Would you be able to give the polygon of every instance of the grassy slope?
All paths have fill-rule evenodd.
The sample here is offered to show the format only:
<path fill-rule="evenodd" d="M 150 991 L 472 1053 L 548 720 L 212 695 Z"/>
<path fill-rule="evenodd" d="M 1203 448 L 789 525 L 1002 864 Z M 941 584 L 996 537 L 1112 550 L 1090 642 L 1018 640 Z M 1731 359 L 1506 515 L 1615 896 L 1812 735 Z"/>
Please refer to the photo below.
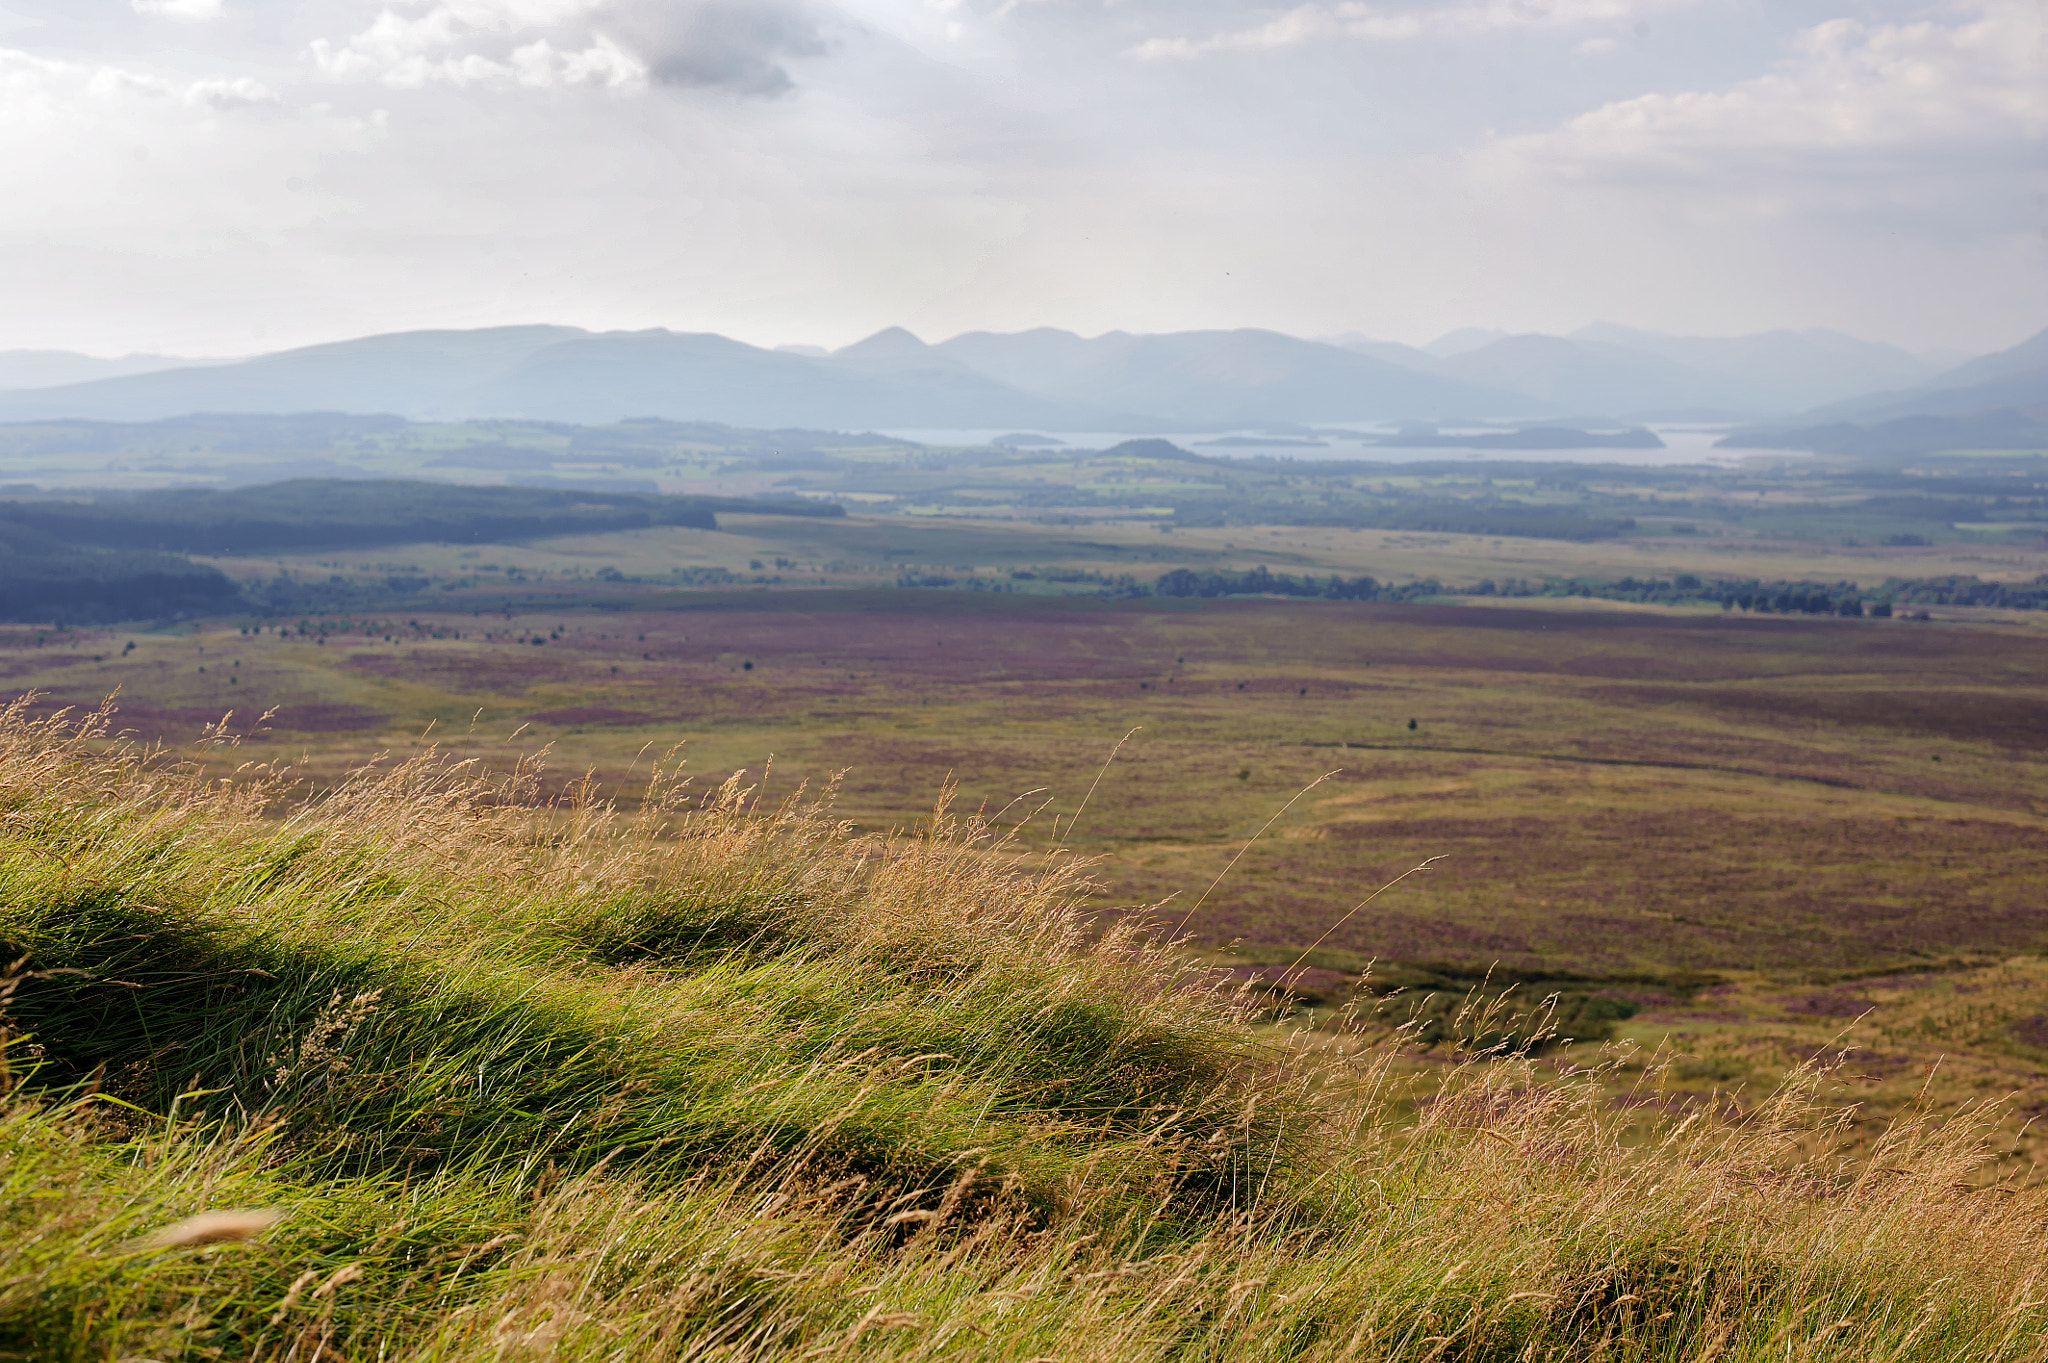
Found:
<path fill-rule="evenodd" d="M 2027 1358 L 2048 1347 L 2048 1308 L 2036 1302 L 2046 1206 L 2039 1192 L 1978 1188 L 1986 1154 L 1974 1123 L 1898 1124 L 1870 1162 L 1842 1166 L 1810 1073 L 1735 1124 L 1658 1119 L 1658 1069 L 1626 1051 L 1540 1074 L 1513 1060 L 1451 1065 L 1421 1094 L 1391 1083 L 1388 1052 L 1261 1037 L 1240 1007 L 1128 932 L 1083 934 L 1077 869 L 1062 856 L 1021 865 L 978 826 L 939 813 L 913 837 L 856 840 L 801 803 L 764 812 L 736 785 L 697 798 L 658 775 L 631 821 L 581 791 L 537 809 L 532 768 L 493 782 L 430 755 L 295 802 L 279 774 L 243 768 L 232 746 L 176 763 L 13 708 L 0 716 L 0 930 L 8 958 L 6 1160 L 0 1167 L 0 1349 L 39 1359 L 850 1357 L 1167 1358 Z M 279 1220 L 253 1237 L 200 1245 L 148 1240 L 179 1217 L 217 1208 L 269 1208 Z M 1607 1104 L 1608 1081 L 1632 1071 L 1639 1102 Z"/>

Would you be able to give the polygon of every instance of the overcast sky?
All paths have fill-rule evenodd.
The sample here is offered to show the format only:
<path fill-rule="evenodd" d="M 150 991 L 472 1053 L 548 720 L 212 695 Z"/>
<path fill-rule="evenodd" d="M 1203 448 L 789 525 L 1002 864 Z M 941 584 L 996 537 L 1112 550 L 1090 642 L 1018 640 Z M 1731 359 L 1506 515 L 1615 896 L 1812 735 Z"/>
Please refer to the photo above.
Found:
<path fill-rule="evenodd" d="M 2048 0 L 1913 4 L 1876 0 L 1177 0 L 0 0 L 0 346 L 233 355 L 376 331 L 537 321 L 718 331 L 757 343 L 843 343 L 893 323 L 935 340 L 968 329 L 1159 330 L 1248 325 L 1419 342 L 1460 325 L 1563 331 L 1596 319 L 1702 335 L 1821 324 L 1918 348 L 1998 349 L 2048 325 Z"/>

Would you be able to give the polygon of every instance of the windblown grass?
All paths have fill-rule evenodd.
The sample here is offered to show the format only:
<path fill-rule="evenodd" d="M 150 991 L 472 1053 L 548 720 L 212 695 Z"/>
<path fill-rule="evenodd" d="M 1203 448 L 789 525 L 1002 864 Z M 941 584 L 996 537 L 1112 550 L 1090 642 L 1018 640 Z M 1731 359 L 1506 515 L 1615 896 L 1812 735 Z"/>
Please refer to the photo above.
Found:
<path fill-rule="evenodd" d="M 1132 1359 L 2037 1358 L 2048 1352 L 2048 1211 L 2039 1192 L 1985 1185 L 1988 1125 L 1975 1113 L 1900 1122 L 1872 1158 L 1845 1161 L 1823 1072 L 1807 1068 L 1742 1117 L 1657 1117 L 1607 1101 L 1619 1055 L 1556 1069 L 1508 1054 L 1465 1056 L 1420 1093 L 1395 1081 L 1391 1049 L 1282 1038 L 1133 920 L 1101 931 L 1083 910 L 1085 864 L 1023 859 L 987 826 L 946 808 L 899 838 L 851 838 L 820 799 L 765 809 L 737 782 L 699 794 L 661 768 L 628 818 L 586 786 L 541 803 L 535 766 L 495 781 L 430 751 L 297 797 L 286 773 L 236 765 L 231 743 L 186 761 L 108 741 L 105 716 L 37 720 L 21 704 L 0 713 L 0 910 L 7 1094 L 0 1118 L 0 1352 L 41 1359 L 986 1358 Z"/>

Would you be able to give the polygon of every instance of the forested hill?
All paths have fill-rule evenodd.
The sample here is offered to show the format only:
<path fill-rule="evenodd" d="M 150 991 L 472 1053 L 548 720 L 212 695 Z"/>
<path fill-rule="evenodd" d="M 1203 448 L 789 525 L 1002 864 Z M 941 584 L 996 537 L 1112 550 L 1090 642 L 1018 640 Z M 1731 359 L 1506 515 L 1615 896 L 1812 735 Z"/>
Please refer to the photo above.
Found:
<path fill-rule="evenodd" d="M 0 530 L 30 530 L 71 546 L 213 554 L 356 547 L 422 542 L 495 542 L 541 536 L 667 526 L 715 528 L 717 512 L 831 517 L 845 514 L 837 504 L 791 499 L 749 499 L 467 485 L 400 480 L 302 479 L 232 490 L 172 490 L 103 495 L 87 500 L 29 499 L 0 502 Z"/>

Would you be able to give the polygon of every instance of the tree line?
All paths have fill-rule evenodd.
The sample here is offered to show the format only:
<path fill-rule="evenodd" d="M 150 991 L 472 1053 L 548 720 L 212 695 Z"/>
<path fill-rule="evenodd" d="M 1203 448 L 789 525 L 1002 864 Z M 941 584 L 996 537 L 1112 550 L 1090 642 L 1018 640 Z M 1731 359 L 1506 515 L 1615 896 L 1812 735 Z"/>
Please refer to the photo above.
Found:
<path fill-rule="evenodd" d="M 843 506 L 807 500 L 664 496 L 392 480 L 304 479 L 238 489 L 165 490 L 75 498 L 25 497 L 0 501 L 0 620 L 88 624 L 147 619 L 175 619 L 237 610 L 333 610 L 416 594 L 428 579 L 398 574 L 375 583 L 308 583 L 284 576 L 242 586 L 213 566 L 183 556 L 376 547 L 404 543 L 496 543 L 559 535 L 664 526 L 716 529 L 719 512 L 827 517 L 844 516 Z"/>
<path fill-rule="evenodd" d="M 1276 573 L 1261 565 L 1245 570 L 1176 568 L 1147 583 L 1127 574 L 1112 575 L 1080 570 L 1018 570 L 1003 578 L 906 572 L 898 577 L 899 587 L 1015 592 L 1021 582 L 1044 580 L 1075 589 L 1077 594 L 1119 598 L 1202 598 L 1259 596 L 1368 602 L 1403 602 L 1447 596 L 1492 596 L 1508 598 L 1579 598 L 1679 605 L 1715 604 L 1725 610 L 1756 614 L 1890 618 L 1898 606 L 1959 605 L 2048 610 L 2048 574 L 2027 583 L 1986 582 L 1973 577 L 1894 578 L 1870 589 L 1849 581 L 1829 583 L 1802 580 L 1706 579 L 1687 573 L 1668 578 L 1562 578 L 1483 580 L 1472 586 L 1449 586 L 1434 577 L 1387 584 L 1372 577 Z"/>
<path fill-rule="evenodd" d="M 176 553 L 222 554 L 373 547 L 407 543 L 491 543 L 553 535 L 671 526 L 715 529 L 717 512 L 831 517 L 845 515 L 839 504 L 796 499 L 747 499 L 455 484 L 385 479 L 301 479 L 237 489 L 181 489 L 102 495 L 83 500 L 42 497 L 0 501 L 0 530 L 28 530 L 76 547 L 143 548 Z"/>

